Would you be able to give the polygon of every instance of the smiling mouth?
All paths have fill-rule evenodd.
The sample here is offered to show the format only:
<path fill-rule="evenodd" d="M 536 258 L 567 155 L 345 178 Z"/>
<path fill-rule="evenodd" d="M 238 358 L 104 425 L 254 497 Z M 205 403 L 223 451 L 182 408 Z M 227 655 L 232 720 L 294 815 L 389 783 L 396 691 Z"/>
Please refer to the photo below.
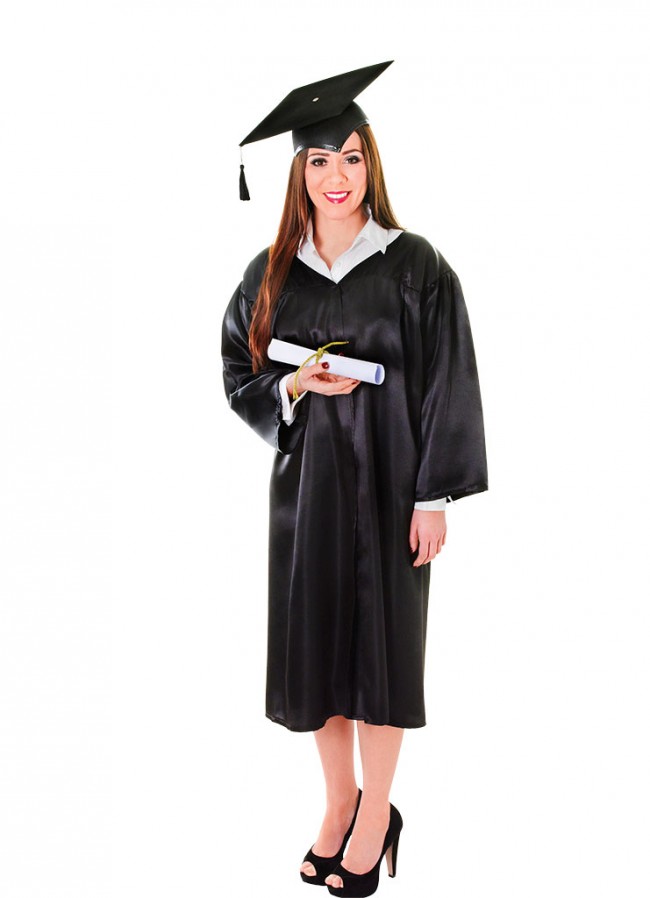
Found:
<path fill-rule="evenodd" d="M 346 191 L 342 192 L 332 192 L 324 194 L 327 199 L 332 203 L 337 204 L 344 202 L 347 198 L 350 195 L 351 191 Z"/>

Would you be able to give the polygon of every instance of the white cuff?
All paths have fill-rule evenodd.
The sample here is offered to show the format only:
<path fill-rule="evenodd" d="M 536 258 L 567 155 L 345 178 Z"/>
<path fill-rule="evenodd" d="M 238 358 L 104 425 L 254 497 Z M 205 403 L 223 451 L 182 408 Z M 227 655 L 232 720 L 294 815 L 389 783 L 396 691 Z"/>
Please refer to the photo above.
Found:
<path fill-rule="evenodd" d="M 290 372 L 278 383 L 282 401 L 283 419 L 288 425 L 294 422 L 297 403 L 305 396 L 306 390 L 297 399 L 292 401 L 288 395 L 287 384 L 295 377 L 295 372 Z"/>
<path fill-rule="evenodd" d="M 438 499 L 415 502 L 414 507 L 415 509 L 432 511 L 445 510 L 447 502 L 445 497 L 443 497 Z"/>

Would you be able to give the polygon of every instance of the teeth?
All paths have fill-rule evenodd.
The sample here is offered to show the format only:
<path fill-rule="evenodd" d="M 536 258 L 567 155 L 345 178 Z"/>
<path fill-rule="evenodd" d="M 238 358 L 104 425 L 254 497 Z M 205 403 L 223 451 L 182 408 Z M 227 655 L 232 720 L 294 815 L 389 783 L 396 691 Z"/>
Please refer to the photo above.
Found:
<path fill-rule="evenodd" d="M 338 199 L 343 197 L 347 195 L 348 191 L 344 191 L 346 192 L 336 193 L 327 193 L 326 196 Z"/>

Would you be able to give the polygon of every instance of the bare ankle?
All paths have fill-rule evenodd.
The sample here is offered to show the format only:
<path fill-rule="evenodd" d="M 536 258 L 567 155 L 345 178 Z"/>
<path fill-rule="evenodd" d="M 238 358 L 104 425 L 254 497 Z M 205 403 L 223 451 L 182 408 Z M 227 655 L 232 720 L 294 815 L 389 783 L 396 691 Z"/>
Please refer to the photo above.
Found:
<path fill-rule="evenodd" d="M 364 817 L 371 819 L 378 819 L 382 820 L 386 817 L 390 815 L 390 800 L 384 797 L 368 796 L 364 793 L 362 804 L 360 810 Z"/>
<path fill-rule="evenodd" d="M 347 811 L 351 806 L 355 807 L 357 802 L 358 794 L 358 788 L 356 785 L 345 791 L 342 791 L 327 797 L 327 806 L 331 811 L 336 812 Z"/>

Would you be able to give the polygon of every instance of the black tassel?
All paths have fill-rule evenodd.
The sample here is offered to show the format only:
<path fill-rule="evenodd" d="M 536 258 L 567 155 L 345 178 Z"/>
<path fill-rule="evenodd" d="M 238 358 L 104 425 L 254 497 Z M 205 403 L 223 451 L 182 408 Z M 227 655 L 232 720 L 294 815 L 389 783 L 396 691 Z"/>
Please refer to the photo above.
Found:
<path fill-rule="evenodd" d="M 250 200 L 250 196 L 246 181 L 244 169 L 244 164 L 241 162 L 240 167 L 239 190 L 240 200 L 245 201 Z"/>

